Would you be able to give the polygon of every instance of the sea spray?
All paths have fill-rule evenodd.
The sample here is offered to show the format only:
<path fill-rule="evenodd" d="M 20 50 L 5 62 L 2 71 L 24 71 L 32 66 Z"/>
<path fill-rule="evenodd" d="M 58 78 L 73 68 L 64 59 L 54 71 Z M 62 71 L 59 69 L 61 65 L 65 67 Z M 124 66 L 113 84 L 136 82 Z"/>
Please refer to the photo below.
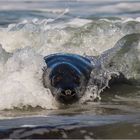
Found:
<path fill-rule="evenodd" d="M 1 89 L 0 96 L 0 110 L 5 109 L 22 108 L 25 106 L 30 106 L 35 107 L 39 106 L 42 108 L 50 109 L 54 109 L 58 107 L 57 104 L 49 90 L 43 87 L 42 80 L 42 69 L 45 64 L 43 60 L 43 57 L 50 54 L 62 52 L 67 53 L 74 53 L 86 56 L 99 58 L 102 53 L 106 50 L 113 48 L 117 41 L 127 34 L 140 32 L 140 25 L 138 19 L 132 19 L 131 22 L 124 19 L 114 20 L 105 19 L 89 20 L 80 19 L 76 18 L 77 19 L 70 19 L 63 22 L 63 23 L 56 20 L 51 22 L 47 23 L 45 19 L 43 21 L 38 19 L 30 21 L 26 20 L 17 24 L 11 25 L 7 28 L 0 28 L 0 42 L 1 46 L 0 67 L 0 85 Z M 97 73 L 94 70 L 91 75 L 90 83 L 84 96 L 81 100 L 85 101 L 90 99 L 94 100 L 96 98 L 100 99 L 100 93 L 107 87 L 111 72 L 116 72 L 102 65 L 102 70 Z M 101 84 L 99 89 L 95 84 L 94 78 L 99 79 Z M 102 63 L 103 60 L 99 60 L 101 61 L 97 63 Z"/>
<path fill-rule="evenodd" d="M 56 108 L 55 105 L 55 101 L 53 101 L 53 99 L 52 95 L 49 90 L 44 88 L 42 82 L 42 68 L 44 64 L 43 59 L 41 55 L 37 54 L 30 48 L 25 48 L 23 49 L 17 50 L 13 55 L 13 56 L 9 58 L 4 67 L 4 71 L 2 76 L 0 80 L 0 85 L 1 89 L 0 96 L 1 96 L 0 101 L 0 109 L 11 109 L 15 107 L 21 108 L 25 106 L 30 106 L 35 107 L 40 106 L 40 107 L 49 109 Z"/>

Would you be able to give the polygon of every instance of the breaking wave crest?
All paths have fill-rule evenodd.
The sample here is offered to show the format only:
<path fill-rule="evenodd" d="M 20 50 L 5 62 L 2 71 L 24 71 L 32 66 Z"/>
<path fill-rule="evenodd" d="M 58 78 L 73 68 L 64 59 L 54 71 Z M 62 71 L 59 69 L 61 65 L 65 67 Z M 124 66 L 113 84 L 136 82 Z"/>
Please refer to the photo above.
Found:
<path fill-rule="evenodd" d="M 116 43 L 120 45 L 123 40 L 132 39 L 132 42 L 129 42 L 132 46 L 135 41 L 133 36 L 127 36 L 130 34 L 137 34 L 137 36 L 140 36 L 140 22 L 139 18 L 135 19 L 118 19 L 114 20 L 104 19 L 92 20 L 75 18 L 70 20 L 64 21 L 50 20 L 46 19 L 42 20 L 35 19 L 31 21 L 27 21 L 27 20 L 17 24 L 12 24 L 5 28 L 1 28 L 0 31 L 0 85 L 1 89 L 0 96 L 0 110 L 6 109 L 21 108 L 28 106 L 35 107 L 40 106 L 41 108 L 52 109 L 56 109 L 57 105 L 49 90 L 43 87 L 42 80 L 42 69 L 45 64 L 43 60 L 43 57 L 49 54 L 61 52 L 70 53 L 74 53 L 82 55 L 93 56 L 99 57 L 104 51 L 113 48 Z M 108 82 L 110 79 L 110 70 L 108 67 L 104 67 L 98 79 L 104 82 L 98 93 L 102 90 L 108 86 Z M 95 86 L 88 85 L 87 91 L 85 95 L 82 100 L 83 101 L 91 99 L 100 98 L 100 94 L 97 94 Z M 140 50 L 140 45 L 139 39 L 136 47 L 139 52 Z M 92 71 L 91 78 L 90 82 L 92 83 L 93 79 L 92 74 L 95 75 L 95 71 Z M 136 60 L 140 63 L 140 54 Z M 132 57 L 128 54 L 127 57 L 130 61 Z M 112 61 L 116 61 L 115 56 Z M 130 76 L 130 71 L 127 75 Z M 123 60 L 127 60 L 124 57 Z M 111 59 L 113 57 L 108 57 Z M 119 65 L 119 61 L 117 64 Z M 95 94 L 93 94 L 93 90 Z"/>

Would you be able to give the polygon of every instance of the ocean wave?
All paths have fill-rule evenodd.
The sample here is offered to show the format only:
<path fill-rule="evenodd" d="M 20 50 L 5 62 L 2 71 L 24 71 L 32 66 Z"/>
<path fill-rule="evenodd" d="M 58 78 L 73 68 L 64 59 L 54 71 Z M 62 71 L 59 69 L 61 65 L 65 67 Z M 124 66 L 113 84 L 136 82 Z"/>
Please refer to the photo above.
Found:
<path fill-rule="evenodd" d="M 140 33 L 140 22 L 139 18 L 133 19 L 120 19 L 116 20 L 104 19 L 91 20 L 85 19 L 75 18 L 64 21 L 60 21 L 56 19 L 52 20 L 45 19 L 43 20 L 36 19 L 32 20 L 25 20 L 17 24 L 12 24 L 7 27 L 9 28 L 0 28 L 0 42 L 1 46 L 0 51 L 0 67 L 1 65 L 0 73 L 0 85 L 1 89 L 0 96 L 0 110 L 7 109 L 22 108 L 26 106 L 30 106 L 35 107 L 40 106 L 41 108 L 52 109 L 57 108 L 57 104 L 51 94 L 49 90 L 44 88 L 42 82 L 42 69 L 44 65 L 43 57 L 50 54 L 58 52 L 73 53 L 92 56 L 97 56 L 101 54 L 105 51 L 113 47 L 116 43 L 119 40 L 126 35 L 136 33 Z M 88 100 L 90 97 L 90 89 L 84 98 Z"/>

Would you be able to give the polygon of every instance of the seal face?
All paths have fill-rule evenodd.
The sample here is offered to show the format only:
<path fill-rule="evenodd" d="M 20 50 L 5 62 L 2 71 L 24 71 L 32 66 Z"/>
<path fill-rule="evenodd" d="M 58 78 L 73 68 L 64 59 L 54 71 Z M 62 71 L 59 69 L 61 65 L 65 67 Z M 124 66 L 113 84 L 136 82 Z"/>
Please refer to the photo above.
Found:
<path fill-rule="evenodd" d="M 93 65 L 92 65 L 90 60 L 89 59 L 79 55 L 73 54 L 54 54 L 44 57 L 45 63 L 46 61 L 47 66 L 44 70 L 43 77 L 43 83 L 45 87 L 50 88 L 51 91 L 54 97 L 60 102 L 66 104 L 70 104 L 74 102 L 75 102 L 82 97 L 86 89 L 87 84 L 90 77 L 91 70 L 93 69 Z"/>

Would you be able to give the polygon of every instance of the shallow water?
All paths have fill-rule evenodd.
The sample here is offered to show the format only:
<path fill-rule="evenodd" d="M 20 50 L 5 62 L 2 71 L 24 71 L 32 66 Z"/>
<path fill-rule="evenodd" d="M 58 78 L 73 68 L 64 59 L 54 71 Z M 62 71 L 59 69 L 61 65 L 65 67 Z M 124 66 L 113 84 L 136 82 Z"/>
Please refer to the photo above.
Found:
<path fill-rule="evenodd" d="M 89 87 L 81 101 L 75 104 L 67 106 L 59 106 L 48 89 L 44 88 L 42 82 L 42 69 L 45 65 L 43 58 L 45 56 L 53 53 L 64 52 L 74 53 L 82 55 L 97 56 L 101 54 L 105 51 L 116 46 L 120 47 L 124 45 L 135 47 L 137 50 L 135 54 L 127 53 L 122 60 L 117 56 L 112 60 L 117 63 L 118 68 L 124 69 L 126 63 L 131 69 L 125 71 L 128 78 L 134 77 L 139 80 L 140 44 L 140 16 L 140 2 L 137 0 L 122 0 L 124 1 L 117 0 L 113 1 L 109 0 L 105 0 L 104 2 L 98 1 L 52 1 L 38 0 L 34 1 L 30 0 L 23 1 L 15 0 L 7 0 L 5 1 L 0 1 L 0 45 L 0 117 L 0 138 L 87 138 L 140 138 L 140 92 L 139 81 L 137 84 L 119 83 L 104 90 L 104 92 L 100 94 L 102 100 L 92 100 L 91 97 L 93 94 L 91 88 Z M 136 64 L 131 65 L 131 61 L 135 59 Z M 122 43 L 126 41 L 127 43 Z"/>

